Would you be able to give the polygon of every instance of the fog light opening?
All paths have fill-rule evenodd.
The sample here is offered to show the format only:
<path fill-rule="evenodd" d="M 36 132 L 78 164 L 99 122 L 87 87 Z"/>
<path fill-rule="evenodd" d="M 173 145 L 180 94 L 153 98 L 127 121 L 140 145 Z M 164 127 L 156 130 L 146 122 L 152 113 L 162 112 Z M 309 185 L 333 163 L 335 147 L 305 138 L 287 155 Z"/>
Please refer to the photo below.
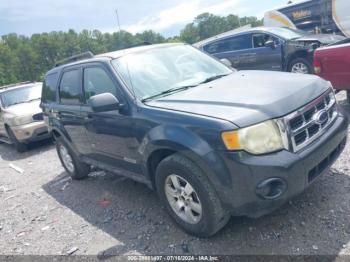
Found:
<path fill-rule="evenodd" d="M 256 188 L 256 194 L 260 197 L 264 199 L 271 200 L 276 199 L 282 195 L 286 190 L 287 189 L 287 185 L 285 181 L 279 178 L 271 178 L 266 180 L 265 180 L 259 184 Z"/>

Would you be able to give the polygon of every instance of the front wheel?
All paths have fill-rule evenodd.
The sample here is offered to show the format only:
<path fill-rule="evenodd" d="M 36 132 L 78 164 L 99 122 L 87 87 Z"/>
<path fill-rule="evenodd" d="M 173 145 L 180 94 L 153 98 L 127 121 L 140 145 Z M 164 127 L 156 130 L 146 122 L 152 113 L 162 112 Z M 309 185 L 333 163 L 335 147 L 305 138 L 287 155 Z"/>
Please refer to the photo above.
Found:
<path fill-rule="evenodd" d="M 156 186 L 160 199 L 170 215 L 180 227 L 190 234 L 201 237 L 208 237 L 214 234 L 227 224 L 230 217 L 229 213 L 224 210 L 220 200 L 212 186 L 209 182 L 206 175 L 195 163 L 179 154 L 174 154 L 161 161 L 156 171 Z"/>
<path fill-rule="evenodd" d="M 63 140 L 63 139 L 59 137 L 57 138 L 56 139 L 56 149 L 60 160 L 67 173 L 74 179 L 78 180 L 83 179 L 87 177 L 91 170 L 90 166 L 82 162 L 78 157 L 66 144 Z"/>
<path fill-rule="evenodd" d="M 288 69 L 289 72 L 294 73 L 309 74 L 313 73 L 312 65 L 311 64 L 307 59 L 303 58 L 296 58 L 290 62 Z"/>
<path fill-rule="evenodd" d="M 15 147 L 17 151 L 17 152 L 22 153 L 28 150 L 28 145 L 22 142 L 18 141 L 14 133 L 11 129 L 12 128 L 8 127 L 6 129 L 9 137 L 12 143 Z"/>

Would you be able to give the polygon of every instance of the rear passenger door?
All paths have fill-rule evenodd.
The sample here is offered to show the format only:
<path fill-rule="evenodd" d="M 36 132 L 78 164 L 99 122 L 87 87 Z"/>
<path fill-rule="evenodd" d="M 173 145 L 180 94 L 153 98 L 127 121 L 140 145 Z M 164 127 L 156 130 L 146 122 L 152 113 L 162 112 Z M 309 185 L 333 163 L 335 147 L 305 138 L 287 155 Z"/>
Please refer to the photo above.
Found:
<path fill-rule="evenodd" d="M 255 33 L 252 35 L 253 43 L 253 49 L 256 56 L 254 65 L 254 69 L 263 70 L 282 71 L 282 46 L 281 42 L 278 38 L 266 33 Z M 266 46 L 266 43 L 270 41 L 274 42 L 274 46 Z"/>
<path fill-rule="evenodd" d="M 82 69 L 79 67 L 69 67 L 64 70 L 61 76 L 59 84 L 59 101 L 53 112 L 56 116 L 55 119 L 57 119 L 59 123 L 61 130 L 66 133 L 66 135 L 75 149 L 81 154 L 84 154 L 89 146 L 84 128 L 83 118 L 80 113 L 82 101 Z"/>
<path fill-rule="evenodd" d="M 245 33 L 247 34 L 242 34 L 224 39 L 206 45 L 203 49 L 207 52 L 215 56 L 220 59 L 226 58 L 232 63 L 233 67 L 240 70 L 249 69 L 254 69 L 255 65 L 256 58 L 256 54 L 252 48 L 252 37 L 251 33 Z"/>

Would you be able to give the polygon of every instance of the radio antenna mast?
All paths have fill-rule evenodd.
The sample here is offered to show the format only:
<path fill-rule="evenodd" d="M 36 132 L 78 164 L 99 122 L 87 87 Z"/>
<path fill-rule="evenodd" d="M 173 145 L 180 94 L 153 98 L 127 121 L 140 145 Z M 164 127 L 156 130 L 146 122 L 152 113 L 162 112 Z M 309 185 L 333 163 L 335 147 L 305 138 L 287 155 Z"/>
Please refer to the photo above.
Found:
<path fill-rule="evenodd" d="M 118 9 L 115 10 L 116 14 L 117 20 L 119 31 L 121 34 L 121 30 L 119 18 Z"/>
<path fill-rule="evenodd" d="M 131 91 L 133 95 L 135 100 L 136 100 L 136 96 L 132 81 L 130 74 L 129 67 L 128 63 L 126 63 L 128 75 L 131 86 L 129 87 L 131 87 Z M 120 35 L 121 41 L 123 40 L 120 24 L 119 18 L 118 9 L 115 9 L 115 11 L 117 19 L 118 26 Z M 123 47 L 122 49 L 124 49 Z"/>

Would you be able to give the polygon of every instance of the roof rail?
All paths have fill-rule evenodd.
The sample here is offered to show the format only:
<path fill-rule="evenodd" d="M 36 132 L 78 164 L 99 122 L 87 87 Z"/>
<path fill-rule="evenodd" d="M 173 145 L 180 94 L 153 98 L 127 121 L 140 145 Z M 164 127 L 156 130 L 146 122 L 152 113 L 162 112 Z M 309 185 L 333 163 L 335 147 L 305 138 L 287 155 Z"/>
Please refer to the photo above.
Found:
<path fill-rule="evenodd" d="M 147 41 L 145 41 L 143 42 L 129 46 L 123 49 L 125 49 L 132 48 L 142 46 L 152 45 L 152 43 Z"/>
<path fill-rule="evenodd" d="M 92 58 L 94 57 L 94 54 L 92 52 L 88 51 L 83 53 L 75 55 L 74 55 L 70 57 L 63 59 L 55 63 L 55 67 L 56 67 L 69 63 L 85 59 Z"/>
<path fill-rule="evenodd" d="M 22 85 L 34 83 L 35 82 L 29 81 L 24 81 L 26 82 L 21 82 L 7 85 L 1 86 L 0 85 L 0 89 L 4 89 L 17 86 Z"/>

